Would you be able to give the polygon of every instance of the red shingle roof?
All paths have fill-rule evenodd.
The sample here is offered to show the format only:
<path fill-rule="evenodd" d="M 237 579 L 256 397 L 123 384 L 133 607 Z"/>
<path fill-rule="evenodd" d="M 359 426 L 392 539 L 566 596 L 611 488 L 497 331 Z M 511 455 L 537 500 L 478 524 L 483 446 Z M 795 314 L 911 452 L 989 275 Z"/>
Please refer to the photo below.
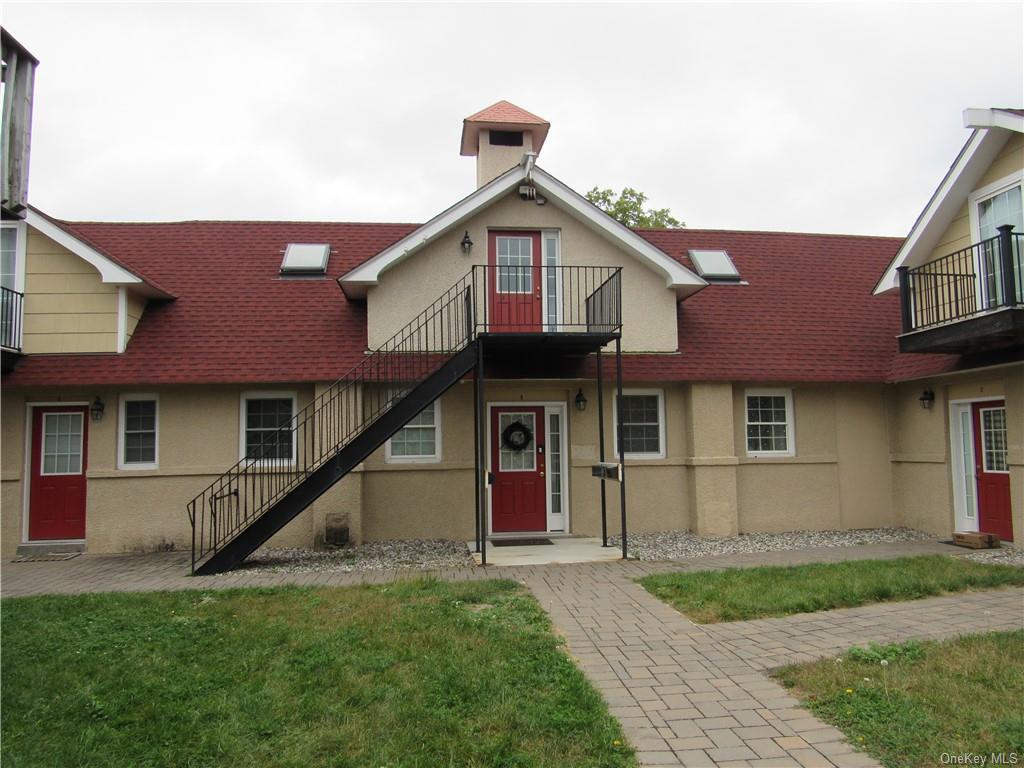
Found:
<path fill-rule="evenodd" d="M 188 222 L 159 224 L 67 223 L 68 228 L 179 297 L 173 301 L 151 302 L 124 354 L 27 356 L 4 380 L 4 386 L 140 385 L 178 383 L 264 383 L 333 380 L 360 360 L 366 345 L 366 307 L 346 300 L 334 279 L 415 229 L 413 224 L 242 222 Z M 688 267 L 687 249 L 726 249 L 747 285 L 711 285 L 679 305 L 680 353 L 626 356 L 625 373 L 632 380 L 705 380 L 823 382 L 880 382 L 909 373 L 920 375 L 952 368 L 958 357 L 897 354 L 898 297 L 870 295 L 875 281 L 901 243 L 895 238 L 679 229 L 640 231 L 642 236 Z M 288 242 L 327 242 L 333 246 L 325 280 L 281 280 L 278 273 L 284 247 Z"/>
<path fill-rule="evenodd" d="M 533 124 L 549 126 L 549 122 L 505 100 L 502 100 L 466 118 L 465 122 L 505 123 L 520 124 Z"/>

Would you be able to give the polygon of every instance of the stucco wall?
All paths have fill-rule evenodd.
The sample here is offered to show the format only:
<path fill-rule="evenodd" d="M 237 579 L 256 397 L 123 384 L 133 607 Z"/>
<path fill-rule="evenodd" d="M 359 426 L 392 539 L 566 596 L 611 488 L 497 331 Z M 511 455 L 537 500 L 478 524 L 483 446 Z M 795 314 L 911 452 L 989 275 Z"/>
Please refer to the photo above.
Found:
<path fill-rule="evenodd" d="M 63 247 L 33 229 L 27 228 L 23 350 L 26 354 L 51 353 L 117 352 L 118 307 L 117 286 L 104 284 L 95 268 Z"/>
<path fill-rule="evenodd" d="M 1008 453 L 1014 537 L 1018 545 L 1024 544 L 1024 364 L 970 374 L 940 377 L 904 383 L 891 388 L 887 398 L 891 424 L 890 437 L 894 509 L 901 524 L 948 536 L 955 528 L 954 502 L 951 464 L 949 401 L 1003 397 L 1006 401 Z M 926 386 L 935 392 L 934 406 L 927 410 L 921 408 L 918 399 Z"/>
<path fill-rule="evenodd" d="M 23 488 L 26 404 L 32 402 L 90 402 L 98 394 L 107 405 L 101 422 L 90 422 L 88 444 L 86 540 L 88 551 L 106 552 L 190 547 L 190 529 L 184 504 L 239 460 L 239 424 L 241 387 L 205 387 L 147 388 L 143 392 L 159 395 L 159 468 L 155 470 L 117 470 L 118 392 L 107 390 L 2 392 L 2 430 L 3 456 L 2 479 L 2 547 L 6 557 L 23 539 Z M 314 542 L 314 509 L 301 514 L 272 540 L 271 546 L 308 545 Z M 295 390 L 299 409 L 309 400 L 314 389 L 311 385 L 275 386 L 274 391 Z M 345 497 L 344 482 L 332 492 L 337 500 Z"/>
<path fill-rule="evenodd" d="M 369 290 L 367 301 L 368 342 L 371 348 L 379 347 L 448 289 L 468 273 L 473 265 L 487 263 L 488 229 L 556 229 L 561 231 L 561 265 L 623 267 L 622 298 L 623 326 L 623 350 L 628 351 L 674 351 L 678 348 L 676 295 L 665 284 L 665 280 L 636 258 L 624 252 L 561 209 L 552 201 L 541 207 L 513 193 L 480 212 L 455 231 L 446 234 L 382 275 L 379 284 Z M 468 231 L 474 244 L 471 254 L 463 254 L 460 247 L 463 231 Z"/>
<path fill-rule="evenodd" d="M 527 130 L 523 132 L 523 146 L 518 147 L 502 146 L 492 146 L 489 142 L 490 130 L 482 129 L 479 133 L 479 152 L 476 159 L 477 165 L 477 188 L 481 187 L 511 168 L 519 164 L 524 154 L 533 151 L 533 135 L 531 131 Z"/>

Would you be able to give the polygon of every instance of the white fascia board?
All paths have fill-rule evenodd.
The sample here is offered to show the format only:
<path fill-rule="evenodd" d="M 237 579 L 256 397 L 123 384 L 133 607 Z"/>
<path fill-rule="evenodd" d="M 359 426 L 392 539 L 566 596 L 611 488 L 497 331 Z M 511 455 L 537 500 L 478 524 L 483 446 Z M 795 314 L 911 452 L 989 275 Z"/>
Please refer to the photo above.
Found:
<path fill-rule="evenodd" d="M 1024 116 L 998 109 L 986 109 L 970 108 L 964 110 L 963 115 L 964 127 L 969 128 L 1002 128 L 1024 134 Z"/>
<path fill-rule="evenodd" d="M 517 165 L 441 213 L 406 236 L 338 279 L 339 284 L 349 298 L 364 298 L 368 288 L 378 284 L 380 276 L 387 269 L 397 264 L 474 214 L 518 185 L 524 179 L 524 170 L 521 165 Z"/>
<path fill-rule="evenodd" d="M 968 196 L 1005 144 L 1011 134 L 1005 130 L 985 128 L 976 128 L 922 212 L 894 258 L 873 290 L 875 296 L 898 288 L 897 268 L 901 266 L 914 267 L 925 263 L 937 245 L 940 238 L 963 205 Z"/>
<path fill-rule="evenodd" d="M 30 209 L 26 213 L 25 220 L 27 224 L 92 265 L 100 274 L 102 282 L 122 285 L 143 284 L 143 280 L 61 228 L 46 218 Z"/>
<path fill-rule="evenodd" d="M 573 215 L 608 238 L 613 240 L 631 254 L 646 262 L 666 278 L 666 286 L 674 290 L 681 300 L 708 285 L 706 281 L 685 267 L 642 237 L 607 214 L 575 191 L 540 168 L 535 166 L 533 172 L 534 185 L 546 194 L 548 198 L 558 200 Z"/>

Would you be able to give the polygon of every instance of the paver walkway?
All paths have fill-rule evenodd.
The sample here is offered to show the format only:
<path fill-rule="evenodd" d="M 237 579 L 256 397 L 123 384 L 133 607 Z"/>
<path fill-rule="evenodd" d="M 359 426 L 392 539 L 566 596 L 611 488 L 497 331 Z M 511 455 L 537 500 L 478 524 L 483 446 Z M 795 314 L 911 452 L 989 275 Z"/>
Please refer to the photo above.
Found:
<path fill-rule="evenodd" d="M 644 765 L 723 766 L 872 766 L 874 761 L 853 749 L 839 731 L 816 720 L 763 671 L 780 664 L 834 655 L 854 645 L 1024 627 L 1024 589 L 996 590 L 781 618 L 697 626 L 634 582 L 638 577 L 655 572 L 884 558 L 933 553 L 956 554 L 962 552 L 933 541 L 706 557 L 673 563 L 627 562 L 410 572 L 272 574 L 252 568 L 210 577 L 187 577 L 187 554 L 84 556 L 63 562 L 5 563 L 0 571 L 0 591 L 5 597 L 28 594 L 221 588 L 289 584 L 332 586 L 384 582 L 414 575 L 430 575 L 447 579 L 516 578 L 528 585 L 547 610 L 583 670 L 604 695 Z"/>

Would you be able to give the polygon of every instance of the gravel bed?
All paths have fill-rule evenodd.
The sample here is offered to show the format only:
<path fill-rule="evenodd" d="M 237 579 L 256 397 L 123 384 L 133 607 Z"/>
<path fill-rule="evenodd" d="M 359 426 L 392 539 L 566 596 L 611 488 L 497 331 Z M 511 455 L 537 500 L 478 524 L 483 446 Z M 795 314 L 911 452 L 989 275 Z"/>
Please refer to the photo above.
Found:
<path fill-rule="evenodd" d="M 630 534 L 628 540 L 629 555 L 640 560 L 677 560 L 727 554 L 744 554 L 821 547 L 843 547 L 867 544 L 909 542 L 935 539 L 934 535 L 908 528 L 880 528 L 857 530 L 794 531 L 779 533 L 753 533 L 721 538 L 699 536 L 688 531 L 674 531 Z M 617 543 L 619 537 L 609 537 Z"/>
<path fill-rule="evenodd" d="M 1024 548 L 1005 546 L 999 549 L 983 550 L 964 555 L 963 558 L 979 562 L 1024 567 Z"/>
<path fill-rule="evenodd" d="M 320 550 L 301 548 L 261 548 L 246 559 L 242 566 L 274 573 L 341 572 L 374 571 L 401 569 L 420 570 L 464 567 L 474 565 L 465 543 L 443 539 L 374 541 L 358 546 Z"/>

